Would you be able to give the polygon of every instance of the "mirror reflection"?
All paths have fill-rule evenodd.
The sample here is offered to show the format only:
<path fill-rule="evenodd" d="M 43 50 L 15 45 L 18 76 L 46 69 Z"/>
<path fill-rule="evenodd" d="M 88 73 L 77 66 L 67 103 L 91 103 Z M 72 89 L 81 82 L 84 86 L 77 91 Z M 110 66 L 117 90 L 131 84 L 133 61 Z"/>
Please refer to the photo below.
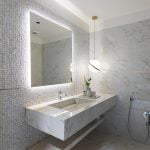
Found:
<path fill-rule="evenodd" d="M 67 83 L 72 82 L 72 32 L 69 30 L 63 27 L 40 16 L 33 13 L 30 13 L 30 18 L 31 50 L 31 83 L 32 87 L 36 86 L 40 86 L 58 84 Z"/>

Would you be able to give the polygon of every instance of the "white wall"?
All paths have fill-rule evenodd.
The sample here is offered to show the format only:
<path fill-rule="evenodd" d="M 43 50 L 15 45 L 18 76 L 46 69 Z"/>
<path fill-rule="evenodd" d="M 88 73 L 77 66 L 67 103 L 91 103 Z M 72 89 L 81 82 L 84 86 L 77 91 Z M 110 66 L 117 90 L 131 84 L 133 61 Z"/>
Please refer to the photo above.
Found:
<path fill-rule="evenodd" d="M 118 95 L 118 99 L 116 107 L 106 115 L 106 119 L 104 123 L 104 128 L 102 129 L 105 133 L 107 132 L 119 135 L 128 137 L 127 127 L 127 123 L 129 106 L 129 99 L 133 92 L 135 92 L 135 96 L 137 100 L 133 103 L 133 107 L 131 117 L 131 123 L 130 125 L 133 136 L 138 140 L 144 140 L 147 134 L 145 123 L 145 119 L 143 119 L 142 112 L 150 110 L 150 58 L 150 19 L 147 20 L 144 20 L 130 24 L 115 27 L 96 32 L 96 57 L 101 63 L 102 67 L 102 71 L 97 74 L 92 74 L 93 84 L 93 89 L 95 89 L 99 92 L 113 92 Z M 90 56 L 91 58 L 93 53 L 92 49 L 93 45 L 92 34 L 91 36 L 91 47 Z"/>
<path fill-rule="evenodd" d="M 32 41 L 31 46 L 31 77 L 32 87 L 38 86 L 49 85 L 59 84 L 66 83 L 70 83 L 72 79 L 72 73 L 70 70 L 70 66 L 72 62 L 72 38 L 67 38 L 69 39 L 64 39 L 53 42 L 43 44 L 33 43 Z"/>
<path fill-rule="evenodd" d="M 0 16 L 0 36 L 4 37 L 0 39 L 0 43 L 3 43 L 0 47 L 0 65 L 1 70 L 0 73 L 0 114 L 0 150 L 25 150 L 28 146 L 33 144 L 45 137 L 47 135 L 40 131 L 33 128 L 26 123 L 25 116 L 25 107 L 31 105 L 52 100 L 57 99 L 58 89 L 64 91 L 69 95 L 73 95 L 82 92 L 82 88 L 83 76 L 88 73 L 87 65 L 88 65 L 89 38 L 89 34 L 62 18 L 45 8 L 36 3 L 32 0 L 0 0 L 1 3 L 0 8 L 0 12 L 2 12 Z M 30 25 L 29 18 L 30 10 L 31 10 L 49 19 L 53 19 L 54 21 L 59 22 L 65 26 L 69 27 L 73 32 L 73 84 L 68 84 L 57 85 L 43 87 L 33 88 L 30 87 L 30 49 L 30 33 L 29 29 Z M 64 13 L 57 10 L 57 13 Z"/>
<path fill-rule="evenodd" d="M 33 88 L 35 86 L 41 86 L 42 84 L 42 44 L 35 43 L 31 43 L 31 80 Z"/>
<path fill-rule="evenodd" d="M 64 39 L 57 41 L 49 43 L 43 44 L 42 59 L 42 75 L 43 85 L 48 85 L 65 83 L 69 83 L 71 82 L 72 74 L 70 70 L 70 66 L 72 62 L 72 38 L 67 38 L 69 39 Z"/>

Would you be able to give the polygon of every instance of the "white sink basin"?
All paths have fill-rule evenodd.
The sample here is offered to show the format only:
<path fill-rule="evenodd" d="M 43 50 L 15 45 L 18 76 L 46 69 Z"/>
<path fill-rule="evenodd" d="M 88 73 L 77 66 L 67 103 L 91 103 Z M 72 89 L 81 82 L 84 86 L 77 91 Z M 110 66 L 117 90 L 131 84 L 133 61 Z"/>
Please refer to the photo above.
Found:
<path fill-rule="evenodd" d="M 63 101 L 61 101 L 50 105 L 48 106 L 52 107 L 64 110 L 71 112 L 76 112 L 74 111 L 82 110 L 88 107 L 94 102 L 97 100 L 91 100 L 76 98 L 72 98 L 74 99 L 70 99 Z"/>
<path fill-rule="evenodd" d="M 30 125 L 55 137 L 64 141 L 80 130 L 88 124 L 113 107 L 114 106 L 116 101 L 116 97 L 115 95 L 107 94 L 101 94 L 101 97 L 94 100 L 93 100 L 89 98 L 82 98 L 78 96 L 74 96 L 66 98 L 61 101 L 55 100 L 57 101 L 51 101 L 47 103 L 40 104 L 32 106 L 26 108 L 26 115 L 27 121 Z"/>

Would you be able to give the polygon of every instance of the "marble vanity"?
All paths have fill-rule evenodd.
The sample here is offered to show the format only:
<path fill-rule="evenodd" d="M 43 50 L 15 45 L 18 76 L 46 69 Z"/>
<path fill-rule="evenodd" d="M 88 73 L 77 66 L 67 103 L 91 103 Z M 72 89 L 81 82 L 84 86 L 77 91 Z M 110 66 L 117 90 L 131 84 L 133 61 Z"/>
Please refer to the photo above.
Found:
<path fill-rule="evenodd" d="M 101 96 L 96 99 L 92 99 L 87 97 L 83 97 L 78 95 L 65 98 L 60 101 L 56 100 L 36 105 L 32 106 L 26 108 L 26 119 L 29 125 L 38 129 L 55 137 L 63 141 L 67 140 L 70 137 L 76 133 L 97 118 L 106 112 L 114 106 L 116 102 L 116 95 L 110 94 L 101 94 L 99 95 Z"/>

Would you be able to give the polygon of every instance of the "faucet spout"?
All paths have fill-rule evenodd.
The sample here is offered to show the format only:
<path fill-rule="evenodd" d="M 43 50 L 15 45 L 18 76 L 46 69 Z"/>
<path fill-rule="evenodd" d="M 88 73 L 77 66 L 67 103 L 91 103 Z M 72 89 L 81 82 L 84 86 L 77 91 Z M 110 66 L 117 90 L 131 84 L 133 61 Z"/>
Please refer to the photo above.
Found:
<path fill-rule="evenodd" d="M 61 102 L 62 98 L 63 97 L 68 96 L 66 95 L 68 94 L 64 93 L 60 90 L 58 93 L 58 98 Z"/>
<path fill-rule="evenodd" d="M 58 93 L 58 98 L 61 102 L 62 97 L 62 93 L 61 89 Z"/>

